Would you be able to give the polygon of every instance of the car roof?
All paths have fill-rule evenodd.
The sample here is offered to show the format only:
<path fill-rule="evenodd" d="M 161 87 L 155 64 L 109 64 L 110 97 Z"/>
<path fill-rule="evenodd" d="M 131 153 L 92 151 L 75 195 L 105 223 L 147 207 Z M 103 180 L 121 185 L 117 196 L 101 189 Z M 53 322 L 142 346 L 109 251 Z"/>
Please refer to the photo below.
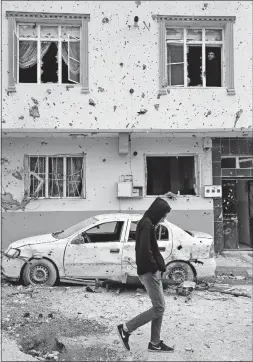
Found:
<path fill-rule="evenodd" d="M 94 215 L 95 218 L 99 220 L 110 219 L 114 219 L 123 218 L 125 219 L 130 218 L 132 220 L 136 220 L 140 219 L 143 215 L 142 214 L 118 213 L 107 213 L 109 214 L 104 214 Z"/>

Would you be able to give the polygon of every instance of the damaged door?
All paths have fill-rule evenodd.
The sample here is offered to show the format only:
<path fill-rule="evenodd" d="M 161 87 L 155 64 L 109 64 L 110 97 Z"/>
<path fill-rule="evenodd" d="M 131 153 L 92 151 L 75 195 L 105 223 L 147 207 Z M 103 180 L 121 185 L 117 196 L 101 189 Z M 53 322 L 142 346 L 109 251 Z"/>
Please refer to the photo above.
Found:
<path fill-rule="evenodd" d="M 122 254 L 122 274 L 135 277 L 137 276 L 137 268 L 135 260 L 135 250 L 136 230 L 137 224 L 139 220 L 129 220 L 128 227 L 126 233 L 126 241 L 124 242 Z M 172 233 L 166 222 L 164 222 L 159 224 L 156 228 L 156 235 L 159 249 L 164 258 L 167 262 L 168 257 L 172 254 Z"/>
<path fill-rule="evenodd" d="M 121 260 L 123 240 L 125 234 L 126 224 L 126 220 L 116 220 L 110 221 L 98 222 L 96 225 L 82 231 L 73 237 L 69 242 L 66 248 L 64 260 L 65 275 L 69 277 L 102 278 L 100 279 L 112 278 L 121 275 Z"/>
<path fill-rule="evenodd" d="M 239 249 L 238 234 L 238 225 L 237 208 L 237 204 L 236 185 L 238 181 L 234 180 L 222 180 L 222 195 L 223 209 L 223 224 L 224 246 L 225 249 Z"/>

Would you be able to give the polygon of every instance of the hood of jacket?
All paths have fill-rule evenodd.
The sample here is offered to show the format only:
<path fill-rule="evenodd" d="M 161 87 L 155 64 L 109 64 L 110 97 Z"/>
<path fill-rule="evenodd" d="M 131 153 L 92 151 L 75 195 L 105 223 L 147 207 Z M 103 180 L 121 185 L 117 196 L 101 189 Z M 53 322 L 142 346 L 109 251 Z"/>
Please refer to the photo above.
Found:
<path fill-rule="evenodd" d="M 151 221 L 153 225 L 156 225 L 165 215 L 171 211 L 171 209 L 170 205 L 166 201 L 159 197 L 158 196 L 145 213 L 144 216 L 148 217 Z"/>

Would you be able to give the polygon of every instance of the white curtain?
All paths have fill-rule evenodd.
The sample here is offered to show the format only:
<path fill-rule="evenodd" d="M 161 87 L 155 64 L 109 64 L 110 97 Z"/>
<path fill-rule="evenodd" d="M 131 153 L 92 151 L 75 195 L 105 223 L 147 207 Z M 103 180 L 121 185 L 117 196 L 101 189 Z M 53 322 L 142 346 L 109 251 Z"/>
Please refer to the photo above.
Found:
<path fill-rule="evenodd" d="M 37 41 L 19 41 L 19 67 L 23 69 L 31 67 L 37 63 Z M 75 59 L 79 61 L 70 60 L 69 64 L 70 70 L 72 74 L 76 75 L 80 73 L 80 42 L 70 42 L 70 57 Z M 68 43 L 64 42 L 62 44 L 62 57 L 65 64 L 68 65 Z M 40 59 L 42 59 L 47 52 L 52 42 L 41 42 L 41 48 Z M 55 42 L 55 44 L 58 48 L 58 42 Z"/>
<path fill-rule="evenodd" d="M 75 75 L 79 74 L 80 72 L 80 43 L 78 42 L 70 42 L 70 57 L 75 59 L 79 61 L 71 61 L 71 58 L 69 64 L 71 73 Z M 68 43 L 64 42 L 62 44 L 62 57 L 65 64 L 68 65 Z"/>
<path fill-rule="evenodd" d="M 37 41 L 20 41 L 19 44 L 19 67 L 24 69 L 27 68 L 34 66 L 37 62 Z M 41 45 L 41 53 L 40 58 L 42 59 L 48 50 L 51 44 L 51 42 L 42 42 Z"/>

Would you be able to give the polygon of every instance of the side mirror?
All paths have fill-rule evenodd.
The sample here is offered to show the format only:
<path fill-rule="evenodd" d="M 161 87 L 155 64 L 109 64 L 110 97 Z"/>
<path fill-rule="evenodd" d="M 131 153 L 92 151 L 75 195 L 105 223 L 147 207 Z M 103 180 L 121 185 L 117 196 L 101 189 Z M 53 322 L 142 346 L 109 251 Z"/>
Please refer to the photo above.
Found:
<path fill-rule="evenodd" d="M 72 242 L 71 244 L 79 245 L 80 244 L 84 244 L 85 243 L 84 238 L 80 235 L 78 235 Z"/>

